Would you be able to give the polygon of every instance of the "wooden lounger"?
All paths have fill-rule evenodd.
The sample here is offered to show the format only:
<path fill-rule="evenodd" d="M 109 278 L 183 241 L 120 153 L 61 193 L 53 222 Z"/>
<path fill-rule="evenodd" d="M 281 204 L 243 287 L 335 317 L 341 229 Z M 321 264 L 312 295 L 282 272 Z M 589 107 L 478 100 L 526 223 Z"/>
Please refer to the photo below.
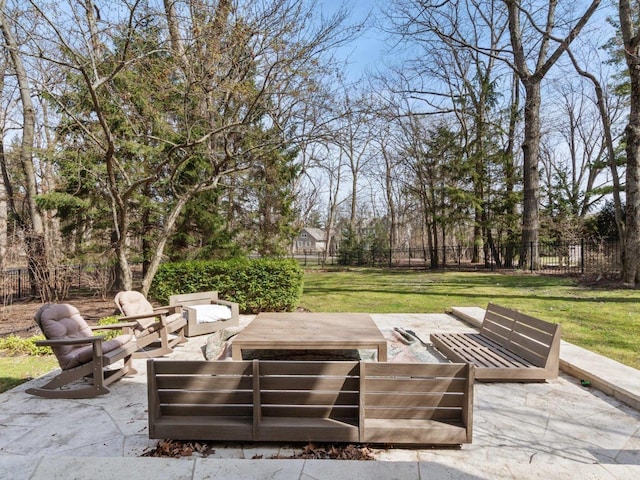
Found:
<path fill-rule="evenodd" d="M 480 333 L 446 333 L 430 334 L 431 342 L 451 360 L 455 362 L 470 362 L 476 366 L 476 379 L 487 381 L 504 381 L 540 382 L 550 379 L 557 378 L 559 369 L 559 354 L 561 331 L 560 325 L 547 322 L 498 305 L 490 303 L 487 308 Z"/>

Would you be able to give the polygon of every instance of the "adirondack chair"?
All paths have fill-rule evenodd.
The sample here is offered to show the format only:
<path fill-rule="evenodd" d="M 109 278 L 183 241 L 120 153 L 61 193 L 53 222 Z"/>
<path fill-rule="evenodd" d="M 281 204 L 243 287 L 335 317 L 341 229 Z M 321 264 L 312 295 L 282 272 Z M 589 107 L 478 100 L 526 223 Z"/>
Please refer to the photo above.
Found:
<path fill-rule="evenodd" d="M 47 340 L 34 342 L 39 346 L 51 346 L 62 371 L 42 386 L 26 389 L 27 393 L 47 398 L 61 398 L 74 399 L 89 398 L 109 393 L 107 386 L 126 375 L 132 375 L 136 373 L 132 366 L 132 355 L 138 348 L 135 337 L 131 334 L 122 334 L 110 340 L 105 340 L 105 336 L 94 336 L 93 331 L 100 330 L 119 329 L 133 327 L 133 323 L 125 325 L 111 325 L 90 327 L 75 307 L 69 304 L 45 304 L 35 313 L 35 320 Z M 120 362 L 120 367 L 114 366 Z"/>
<path fill-rule="evenodd" d="M 141 350 L 135 353 L 134 358 L 145 358 L 161 356 L 171 353 L 175 345 L 186 342 L 184 331 L 187 322 L 179 307 L 162 307 L 154 308 L 141 292 L 134 291 L 121 291 L 116 295 L 114 300 L 116 305 L 123 316 L 119 321 L 128 322 L 135 321 L 139 326 L 133 331 L 140 343 L 142 340 Z M 149 340 L 154 336 L 157 347 L 153 347 Z"/>

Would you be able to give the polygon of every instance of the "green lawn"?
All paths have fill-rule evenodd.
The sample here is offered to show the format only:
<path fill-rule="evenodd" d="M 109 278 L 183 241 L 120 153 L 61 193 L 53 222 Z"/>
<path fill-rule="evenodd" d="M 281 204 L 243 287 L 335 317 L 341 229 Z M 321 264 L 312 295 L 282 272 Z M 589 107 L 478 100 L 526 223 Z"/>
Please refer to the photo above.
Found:
<path fill-rule="evenodd" d="M 0 357 L 0 393 L 15 387 L 31 379 L 45 374 L 58 367 L 57 361 L 53 355 L 43 356 L 31 356 L 21 355 L 19 356 Z"/>
<path fill-rule="evenodd" d="M 640 369 L 640 290 L 624 289 L 583 288 L 570 278 L 521 274 L 445 273 L 373 269 L 351 269 L 324 272 L 308 270 L 305 274 L 305 284 L 300 306 L 313 311 L 344 311 L 378 313 L 426 313 L 443 312 L 453 306 L 474 306 L 485 307 L 489 301 L 513 308 L 545 320 L 562 324 L 563 339 L 631 366 Z"/>

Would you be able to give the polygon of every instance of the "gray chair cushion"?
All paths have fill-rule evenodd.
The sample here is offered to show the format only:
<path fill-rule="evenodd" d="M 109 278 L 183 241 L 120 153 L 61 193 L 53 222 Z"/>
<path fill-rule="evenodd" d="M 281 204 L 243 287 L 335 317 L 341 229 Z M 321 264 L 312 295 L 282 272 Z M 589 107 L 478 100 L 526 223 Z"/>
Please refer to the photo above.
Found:
<path fill-rule="evenodd" d="M 142 293 L 135 291 L 120 291 L 115 298 L 115 302 L 121 311 L 126 316 L 133 316 L 154 313 L 154 308 L 150 302 L 146 299 Z M 157 317 L 150 317 L 137 320 L 143 329 L 148 330 L 154 328 L 154 324 L 158 321 Z M 169 326 L 174 322 L 182 320 L 182 313 L 178 312 L 166 316 L 165 321 Z"/>
<path fill-rule="evenodd" d="M 72 339 L 92 337 L 93 333 L 84 319 L 80 314 L 77 308 L 69 304 L 46 304 L 39 309 L 36 314 L 36 321 L 47 339 L 51 340 L 66 339 Z M 88 362 L 92 360 L 93 348 L 89 343 L 88 345 L 76 345 L 54 346 L 53 350 L 61 368 L 67 370 Z M 102 343 L 103 353 L 107 353 L 122 346 L 131 340 L 131 335 L 122 335 Z"/>

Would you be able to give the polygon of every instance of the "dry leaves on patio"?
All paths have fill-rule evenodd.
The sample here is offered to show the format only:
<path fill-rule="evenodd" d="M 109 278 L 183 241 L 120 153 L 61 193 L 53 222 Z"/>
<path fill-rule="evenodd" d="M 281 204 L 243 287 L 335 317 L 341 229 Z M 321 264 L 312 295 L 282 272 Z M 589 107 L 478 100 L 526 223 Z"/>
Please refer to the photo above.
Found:
<path fill-rule="evenodd" d="M 215 452 L 214 449 L 205 443 L 195 442 L 188 442 L 168 440 L 161 440 L 154 449 L 143 452 L 142 457 L 169 457 L 176 458 L 187 457 L 197 453 L 205 457 Z"/>
<path fill-rule="evenodd" d="M 342 460 L 375 460 L 370 449 L 366 446 L 359 446 L 351 444 L 343 445 L 334 445 L 320 446 L 310 443 L 303 447 L 302 453 L 295 453 L 290 456 L 275 455 L 269 458 L 278 459 L 283 459 L 287 458 L 296 459 L 319 459 Z M 196 454 L 206 457 L 216 451 L 211 446 L 205 443 L 189 441 L 161 440 L 155 448 L 143 452 L 142 457 L 166 457 L 177 458 L 186 457 Z M 257 456 L 253 458 L 262 458 L 262 456 Z"/>
<path fill-rule="evenodd" d="M 303 449 L 302 453 L 293 455 L 285 458 L 307 459 L 320 459 L 343 460 L 375 460 L 370 449 L 366 446 L 358 446 L 351 444 L 340 446 L 331 445 L 327 446 L 319 446 L 309 443 Z M 277 458 L 283 458 L 285 457 L 274 457 Z"/>

